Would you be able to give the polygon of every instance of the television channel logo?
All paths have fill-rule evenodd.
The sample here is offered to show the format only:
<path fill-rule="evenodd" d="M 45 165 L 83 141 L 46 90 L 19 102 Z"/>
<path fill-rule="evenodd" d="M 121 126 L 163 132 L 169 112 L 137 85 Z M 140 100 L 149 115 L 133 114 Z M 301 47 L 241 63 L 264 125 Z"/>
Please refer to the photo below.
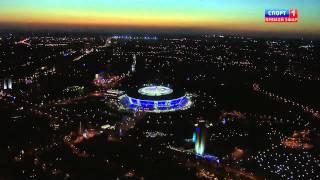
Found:
<path fill-rule="evenodd" d="M 274 22 L 278 22 L 283 23 L 281 22 L 287 23 L 298 22 L 298 10 L 296 9 L 266 9 L 265 12 L 265 22 L 271 23 Z"/>

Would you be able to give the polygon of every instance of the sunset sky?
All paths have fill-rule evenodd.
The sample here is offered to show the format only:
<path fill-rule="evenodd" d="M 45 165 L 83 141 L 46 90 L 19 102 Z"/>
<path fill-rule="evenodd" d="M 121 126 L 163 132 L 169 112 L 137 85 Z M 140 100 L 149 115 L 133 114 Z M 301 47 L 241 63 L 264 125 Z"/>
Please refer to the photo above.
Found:
<path fill-rule="evenodd" d="M 320 33 L 320 0 L 0 0 L 0 23 L 5 24 L 16 24 L 49 25 L 53 26 L 60 25 L 79 25 L 83 26 L 120 27 L 132 26 L 142 28 L 149 27 L 172 28 L 192 28 L 208 30 L 254 31 L 306 33 L 316 34 Z M 274 9 L 282 9 L 297 8 L 299 11 L 299 23 L 264 23 L 264 13 L 265 9 Z"/>

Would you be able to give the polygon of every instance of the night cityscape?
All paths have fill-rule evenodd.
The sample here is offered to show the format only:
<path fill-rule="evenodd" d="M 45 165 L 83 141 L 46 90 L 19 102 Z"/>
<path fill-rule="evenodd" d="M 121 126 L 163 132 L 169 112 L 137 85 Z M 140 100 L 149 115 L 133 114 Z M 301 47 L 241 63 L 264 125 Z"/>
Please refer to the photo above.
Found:
<path fill-rule="evenodd" d="M 310 23 L 313 17 L 320 14 L 312 9 L 320 7 L 320 2 L 312 1 L 306 6 L 297 1 L 294 5 L 299 9 L 299 20 L 295 22 L 286 22 L 275 24 L 264 22 L 264 9 L 282 7 L 287 1 L 270 6 L 262 5 L 261 15 L 251 22 L 243 20 L 246 15 L 238 18 L 247 26 L 248 30 L 227 18 L 226 22 L 232 24 L 225 29 L 208 20 L 199 13 L 202 7 L 193 0 L 183 6 L 190 8 L 197 18 L 190 18 L 189 23 L 170 13 L 173 7 L 178 7 L 176 1 L 170 8 L 160 7 L 168 10 L 168 14 L 161 16 L 154 13 L 143 20 L 138 12 L 132 12 L 132 16 L 114 16 L 114 21 L 100 24 L 104 16 L 98 10 L 103 3 L 96 0 L 97 5 L 89 7 L 91 14 L 83 17 L 84 12 L 79 11 L 79 16 L 71 15 L 74 10 L 80 10 L 81 0 L 78 5 L 65 3 L 65 9 L 59 9 L 60 0 L 43 15 L 40 8 L 55 4 L 26 4 L 20 0 L 0 2 L 0 59 L 0 123 L 1 129 L 0 168 L 0 180 L 23 179 L 173 179 L 320 179 L 320 22 Z M 34 12 L 34 16 L 26 14 L 29 21 L 13 17 L 20 12 L 12 6 L 26 7 L 26 12 Z M 232 8 L 240 8 L 241 0 L 233 0 Z M 209 11 L 212 3 L 200 1 L 209 7 L 203 7 L 204 12 Z M 119 12 L 115 4 L 113 14 Z M 146 3 L 142 9 L 148 8 L 150 4 Z M 61 12 L 62 16 L 56 16 L 55 12 Z M 47 24 L 41 21 L 47 17 Z M 210 28 L 203 26 L 210 22 Z M 70 14 L 64 12 L 69 7 Z M 257 18 L 261 18 L 261 22 L 257 23 Z"/>

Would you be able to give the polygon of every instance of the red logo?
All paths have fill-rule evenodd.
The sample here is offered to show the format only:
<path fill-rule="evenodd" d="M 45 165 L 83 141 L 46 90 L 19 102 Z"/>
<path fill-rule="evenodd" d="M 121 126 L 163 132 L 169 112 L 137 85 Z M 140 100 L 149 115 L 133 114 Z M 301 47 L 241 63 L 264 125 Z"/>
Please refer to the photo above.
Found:
<path fill-rule="evenodd" d="M 298 22 L 298 10 L 296 9 L 290 8 L 292 9 L 266 9 L 265 12 L 265 22 L 270 23 L 287 23 Z"/>
<path fill-rule="evenodd" d="M 298 10 L 296 9 L 290 9 L 290 16 L 288 17 L 293 18 L 298 18 Z"/>

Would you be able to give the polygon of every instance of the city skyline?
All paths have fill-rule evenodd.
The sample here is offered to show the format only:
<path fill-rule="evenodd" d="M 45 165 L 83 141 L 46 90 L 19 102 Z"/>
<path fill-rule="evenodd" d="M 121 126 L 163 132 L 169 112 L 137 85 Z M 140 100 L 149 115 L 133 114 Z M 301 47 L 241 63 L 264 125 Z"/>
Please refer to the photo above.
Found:
<path fill-rule="evenodd" d="M 173 30 L 177 32 L 182 32 L 186 30 L 197 32 L 202 32 L 219 31 L 223 32 L 278 33 L 297 35 L 307 35 L 320 36 L 320 23 L 314 21 L 320 14 L 318 10 L 320 6 L 320 2 L 312 0 L 307 3 L 300 1 L 291 2 L 287 0 L 278 2 L 268 0 L 263 2 L 255 0 L 250 1 L 234 0 L 226 2 L 202 0 L 178 1 L 152 1 L 138 0 L 104 1 L 98 0 L 90 1 L 69 1 L 67 2 L 59 0 L 55 1 L 30 1 L 15 0 L 0 2 L 1 9 L 0 16 L 0 24 L 3 27 L 17 27 L 34 28 L 43 27 L 57 29 L 104 29 L 108 29 L 112 28 L 116 30 L 120 29 L 133 30 L 137 31 L 142 30 L 150 30 L 167 31 Z M 298 23 L 264 23 L 264 13 L 265 9 L 288 9 L 295 8 L 299 10 L 299 19 Z"/>
<path fill-rule="evenodd" d="M 117 0 L 1 0 L 0 5 L 0 112 L 2 132 L 0 160 L 0 179 L 62 179 L 66 180 L 111 179 L 171 180 L 182 179 L 241 179 L 245 180 L 274 179 L 320 179 L 320 25 L 317 20 L 320 15 L 320 0 L 297 1 L 283 0 L 224 0 Z"/>
<path fill-rule="evenodd" d="M 2 149 L 1 157 L 3 166 L 0 170 L 0 179 L 166 179 L 319 179 L 320 163 L 319 157 L 320 133 L 319 126 L 320 114 L 319 93 L 320 89 L 319 56 L 320 41 L 303 39 L 283 39 L 247 37 L 236 35 L 195 35 L 191 36 L 171 35 L 114 35 L 100 34 L 16 32 L 0 33 L 0 113 L 3 130 Z"/>

